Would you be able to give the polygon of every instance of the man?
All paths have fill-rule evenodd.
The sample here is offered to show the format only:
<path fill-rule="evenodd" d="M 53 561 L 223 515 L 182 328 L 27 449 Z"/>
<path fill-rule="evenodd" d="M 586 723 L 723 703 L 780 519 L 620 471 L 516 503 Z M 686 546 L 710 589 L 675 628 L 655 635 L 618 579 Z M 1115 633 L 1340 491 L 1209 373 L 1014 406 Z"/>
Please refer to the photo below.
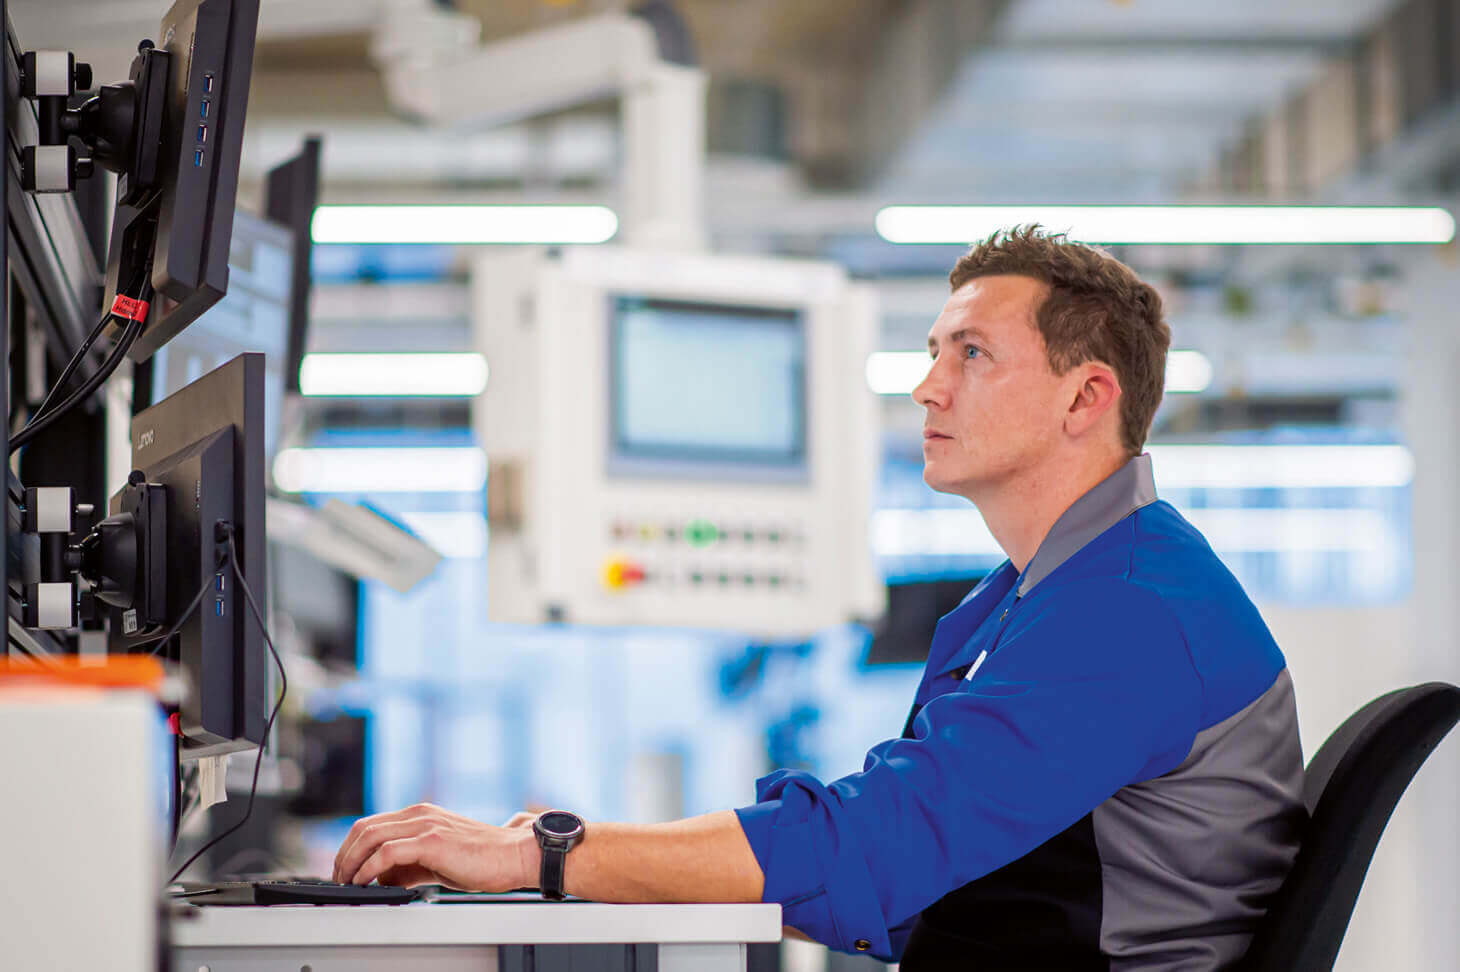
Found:
<path fill-rule="evenodd" d="M 940 622 L 903 737 L 873 747 L 862 772 L 826 785 L 804 773 L 781 771 L 758 781 L 756 805 L 661 825 L 588 824 L 582 841 L 566 853 L 532 832 L 527 814 L 498 829 L 425 805 L 356 823 L 336 858 L 337 880 L 502 889 L 538 885 L 541 862 L 563 862 L 566 891 L 599 901 L 768 901 L 782 904 L 787 925 L 841 950 L 903 960 L 903 969 L 1218 969 L 1238 960 L 1295 853 L 1302 825 L 1302 768 L 1292 687 L 1280 652 L 1252 604 L 1200 535 L 1169 505 L 1156 500 L 1150 458 L 1140 452 L 1161 396 L 1169 334 L 1156 292 L 1108 255 L 1032 228 L 997 235 L 971 249 L 951 271 L 952 293 L 930 332 L 931 370 L 913 396 L 925 409 L 925 480 L 934 488 L 971 499 L 1009 558 Z"/>

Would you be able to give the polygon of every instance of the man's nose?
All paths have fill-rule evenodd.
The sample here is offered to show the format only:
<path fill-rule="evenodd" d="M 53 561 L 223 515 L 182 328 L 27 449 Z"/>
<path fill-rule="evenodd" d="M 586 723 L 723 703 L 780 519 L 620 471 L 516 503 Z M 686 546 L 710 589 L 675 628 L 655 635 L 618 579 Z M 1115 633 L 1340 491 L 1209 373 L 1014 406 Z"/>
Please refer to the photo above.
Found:
<path fill-rule="evenodd" d="M 917 404 L 925 408 L 945 408 L 948 400 L 947 384 L 937 360 L 933 360 L 927 373 L 923 379 L 912 391 L 912 397 Z"/>

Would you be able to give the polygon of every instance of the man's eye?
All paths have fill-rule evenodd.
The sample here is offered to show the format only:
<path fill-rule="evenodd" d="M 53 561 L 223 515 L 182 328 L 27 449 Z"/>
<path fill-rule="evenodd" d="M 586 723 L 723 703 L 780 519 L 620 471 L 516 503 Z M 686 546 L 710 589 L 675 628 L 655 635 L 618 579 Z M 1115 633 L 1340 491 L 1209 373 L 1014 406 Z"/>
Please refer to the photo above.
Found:
<path fill-rule="evenodd" d="M 982 354 L 981 350 L 975 346 L 967 345 L 965 349 L 966 351 L 966 357 L 971 359 L 977 357 Z"/>

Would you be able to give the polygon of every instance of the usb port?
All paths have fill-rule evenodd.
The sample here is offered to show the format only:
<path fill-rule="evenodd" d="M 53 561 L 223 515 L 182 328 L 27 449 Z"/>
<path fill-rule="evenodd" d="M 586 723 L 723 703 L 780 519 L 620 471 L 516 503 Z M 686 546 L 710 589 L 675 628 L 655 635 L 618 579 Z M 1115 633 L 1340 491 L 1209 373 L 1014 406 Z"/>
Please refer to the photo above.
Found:
<path fill-rule="evenodd" d="M 204 124 L 200 124 L 198 128 L 197 139 L 199 143 L 205 143 L 207 136 L 207 126 Z"/>
<path fill-rule="evenodd" d="M 225 589 L 225 576 L 221 573 L 216 576 L 216 589 L 221 594 Z"/>
<path fill-rule="evenodd" d="M 208 118 L 211 104 L 210 100 L 205 98 L 201 100 L 200 107 L 200 117 L 204 119 Z"/>
<path fill-rule="evenodd" d="M 201 167 L 203 164 L 203 150 L 200 148 L 195 151 L 194 158 L 194 163 L 196 167 Z"/>
<path fill-rule="evenodd" d="M 220 598 L 215 602 L 215 612 L 218 617 L 223 617 L 225 613 L 224 599 Z"/>
<path fill-rule="evenodd" d="M 211 93 L 214 85 L 214 75 L 210 73 L 205 73 L 202 82 L 204 92 Z"/>

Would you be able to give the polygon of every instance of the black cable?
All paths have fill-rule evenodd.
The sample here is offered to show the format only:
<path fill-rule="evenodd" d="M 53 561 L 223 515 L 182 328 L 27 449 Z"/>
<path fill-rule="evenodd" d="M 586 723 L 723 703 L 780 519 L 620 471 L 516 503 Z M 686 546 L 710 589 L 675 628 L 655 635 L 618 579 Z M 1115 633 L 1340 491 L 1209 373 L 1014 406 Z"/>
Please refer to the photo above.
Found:
<path fill-rule="evenodd" d="M 116 314 L 115 305 L 105 310 L 99 321 L 68 362 L 40 405 L 29 420 L 33 421 L 45 413 L 80 365 L 95 342 L 104 332 L 107 325 Z M 145 267 L 128 288 L 128 291 L 145 283 L 148 271 Z"/>
<path fill-rule="evenodd" d="M 54 407 L 36 416 L 11 439 L 11 452 L 15 451 L 82 401 L 98 388 L 117 368 L 141 330 L 141 322 L 129 321 L 119 336 L 101 365 L 82 385 Z"/>
<path fill-rule="evenodd" d="M 62 402 L 46 413 L 34 419 L 10 439 L 10 450 L 12 454 L 87 398 L 110 377 L 120 364 L 141 332 L 143 324 L 138 321 L 130 321 L 102 366 L 75 391 Z"/>
<path fill-rule="evenodd" d="M 265 619 L 239 567 L 232 526 L 227 530 L 228 560 L 232 571 L 254 617 L 257 622 L 279 672 L 281 685 L 279 695 L 266 723 L 258 749 L 248 799 L 243 817 L 231 827 L 206 843 L 175 871 L 167 883 L 172 884 L 206 851 L 244 826 L 253 808 L 263 752 L 268 740 L 270 732 L 287 693 L 287 678 L 282 661 L 270 637 Z"/>
<path fill-rule="evenodd" d="M 91 347 L 104 331 L 114 315 L 109 308 L 103 315 L 64 368 L 61 374 L 31 418 L 32 421 L 45 413 L 53 401 L 67 383 L 86 356 Z"/>

